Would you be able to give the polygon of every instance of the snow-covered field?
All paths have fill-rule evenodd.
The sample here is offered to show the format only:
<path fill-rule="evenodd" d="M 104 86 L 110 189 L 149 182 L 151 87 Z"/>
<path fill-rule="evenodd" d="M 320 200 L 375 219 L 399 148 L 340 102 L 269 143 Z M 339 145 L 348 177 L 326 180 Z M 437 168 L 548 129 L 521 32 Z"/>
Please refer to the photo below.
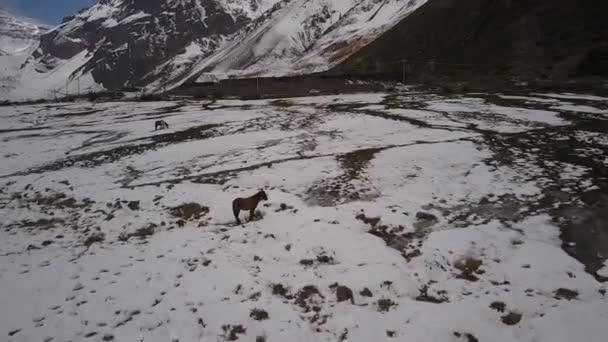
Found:
<path fill-rule="evenodd" d="M 397 94 L 366 94 L 255 101 L 67 103 L 0 108 L 0 341 L 478 341 L 605 341 L 608 337 L 608 302 L 606 290 L 608 234 L 597 211 L 604 210 L 608 156 L 608 98 L 561 94 L 439 96 L 434 94 L 406 92 Z M 266 191 L 270 200 L 261 202 L 255 219 L 236 226 L 231 207 L 233 198 L 254 195 L 260 188 Z M 572 230 L 581 220 L 599 218 L 600 225 L 594 231 Z M 169 122 L 169 130 L 153 131 L 155 119 Z"/>

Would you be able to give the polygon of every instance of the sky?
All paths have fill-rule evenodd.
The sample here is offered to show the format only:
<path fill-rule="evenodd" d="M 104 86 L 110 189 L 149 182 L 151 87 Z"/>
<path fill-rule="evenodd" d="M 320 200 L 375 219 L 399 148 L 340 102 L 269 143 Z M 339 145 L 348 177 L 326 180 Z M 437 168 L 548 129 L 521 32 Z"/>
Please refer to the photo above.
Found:
<path fill-rule="evenodd" d="M 84 7 L 90 6 L 95 0 L 0 0 L 0 7 L 5 8 L 13 13 L 23 16 L 33 18 L 47 24 L 56 24 L 60 23 L 63 17 L 74 13 Z"/>

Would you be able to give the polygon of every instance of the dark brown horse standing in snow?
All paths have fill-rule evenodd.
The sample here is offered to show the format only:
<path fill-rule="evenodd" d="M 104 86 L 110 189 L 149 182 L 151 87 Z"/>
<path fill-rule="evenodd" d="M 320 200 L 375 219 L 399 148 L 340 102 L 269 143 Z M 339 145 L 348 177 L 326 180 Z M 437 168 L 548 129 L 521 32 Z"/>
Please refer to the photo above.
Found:
<path fill-rule="evenodd" d="M 237 222 L 237 224 L 242 224 L 239 218 L 239 214 L 241 210 L 246 211 L 250 211 L 250 221 L 253 219 L 255 211 L 257 207 L 259 202 L 263 200 L 268 200 L 266 193 L 262 190 L 252 196 L 247 198 L 236 198 L 232 203 L 233 212 Z"/>
<path fill-rule="evenodd" d="M 168 123 L 166 121 L 162 120 L 157 120 L 155 123 L 155 131 L 161 129 L 168 129 L 169 127 Z"/>

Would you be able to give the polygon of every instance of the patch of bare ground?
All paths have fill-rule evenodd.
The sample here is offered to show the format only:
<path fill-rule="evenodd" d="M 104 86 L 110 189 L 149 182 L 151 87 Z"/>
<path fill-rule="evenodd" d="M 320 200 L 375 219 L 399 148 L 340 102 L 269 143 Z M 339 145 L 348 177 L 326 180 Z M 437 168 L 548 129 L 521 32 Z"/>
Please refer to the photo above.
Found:
<path fill-rule="evenodd" d="M 158 228 L 157 224 L 149 223 L 139 228 L 132 232 L 123 232 L 119 235 L 118 240 L 125 242 L 134 237 L 143 240 L 150 236 L 152 236 Z"/>
<path fill-rule="evenodd" d="M 27 198 L 27 193 L 21 198 L 26 202 L 32 203 L 44 208 L 53 209 L 83 209 L 89 207 L 95 202 L 87 198 L 84 199 L 80 202 L 74 198 L 69 196 L 62 192 L 56 193 L 48 193 L 36 192 L 33 198 Z"/>
<path fill-rule="evenodd" d="M 352 182 L 356 180 L 364 184 L 368 184 L 369 180 L 367 179 L 366 170 L 370 163 L 374 158 L 376 154 L 382 150 L 382 148 L 374 148 L 353 151 L 342 155 L 338 155 L 336 159 L 343 171 L 342 175 L 332 178 L 324 179 L 307 190 L 307 202 L 322 206 L 334 206 L 337 204 L 360 200 L 368 200 L 377 196 L 369 186 L 356 186 Z"/>
<path fill-rule="evenodd" d="M 334 289 L 336 293 L 336 300 L 338 303 L 348 301 L 350 301 L 351 304 L 355 304 L 353 291 L 348 287 L 337 283 L 333 283 L 335 284 L 330 285 L 330 289 Z"/>
<path fill-rule="evenodd" d="M 522 317 L 522 314 L 515 312 L 512 311 L 507 314 L 501 317 L 501 321 L 506 325 L 512 326 L 517 324 L 521 321 Z"/>
<path fill-rule="evenodd" d="M 48 189 L 44 191 L 34 191 L 32 185 L 28 185 L 22 192 L 11 194 L 10 206 L 5 206 L 4 209 L 25 209 L 46 216 L 35 220 L 26 219 L 19 221 L 9 223 L 4 226 L 6 231 L 10 232 L 16 229 L 25 230 L 29 232 L 33 232 L 49 230 L 60 227 L 70 227 L 74 233 L 84 235 L 88 234 L 93 229 L 100 229 L 96 225 L 87 218 L 89 214 L 92 206 L 95 202 L 88 198 L 79 200 L 62 192 L 55 192 Z"/>
<path fill-rule="evenodd" d="M 83 243 L 86 247 L 90 247 L 92 245 L 96 243 L 100 243 L 104 241 L 105 239 L 105 234 L 101 233 L 102 232 L 98 232 L 90 235 L 85 239 Z"/>
<path fill-rule="evenodd" d="M 383 312 L 388 312 L 393 306 L 397 306 L 397 303 L 393 302 L 391 299 L 383 298 L 381 300 L 380 298 L 377 302 L 378 311 Z"/>
<path fill-rule="evenodd" d="M 436 296 L 429 294 L 430 286 L 425 284 L 420 289 L 420 293 L 415 299 L 418 301 L 427 302 L 437 304 L 444 303 L 449 301 L 447 297 L 445 297 L 446 292 L 444 291 L 439 291 L 436 293 L 440 296 Z"/>
<path fill-rule="evenodd" d="M 299 290 L 295 297 L 295 304 L 302 308 L 306 313 L 311 311 L 318 312 L 321 310 L 320 305 L 323 301 L 324 297 L 321 293 L 316 286 L 310 285 L 305 286 Z"/>
<path fill-rule="evenodd" d="M 605 136 L 608 132 L 608 119 L 602 116 L 561 111 L 559 116 L 568 121 L 566 125 L 536 129 L 524 132 L 484 135 L 485 141 L 494 155 L 484 162 L 491 167 L 500 167 L 504 165 L 511 167 L 518 167 L 522 179 L 533 181 L 543 180 L 539 185 L 544 190 L 539 200 L 528 200 L 511 207 L 518 209 L 516 217 L 525 217 L 531 214 L 545 213 L 551 215 L 555 224 L 560 227 L 563 250 L 585 265 L 585 270 L 599 281 L 608 281 L 608 277 L 603 277 L 596 272 L 603 267 L 603 256 L 608 255 L 608 226 L 604 224 L 608 218 L 608 199 L 589 192 L 608 193 L 608 168 L 605 163 L 608 147 L 600 141 L 584 138 L 591 135 Z M 562 177 L 567 168 L 577 168 L 583 172 L 576 177 Z M 542 110 L 548 105 L 539 104 Z M 590 191 L 590 183 L 595 189 Z M 585 103 L 576 100 L 571 102 Z"/>
<path fill-rule="evenodd" d="M 175 217 L 188 221 L 198 221 L 209 213 L 209 207 L 203 206 L 198 203 L 192 202 L 184 203 L 178 206 L 169 209 L 170 214 Z"/>
<path fill-rule="evenodd" d="M 500 302 L 496 301 L 498 302 L 492 302 L 489 307 L 492 309 L 496 310 L 497 312 L 502 313 L 506 310 L 506 305 L 504 302 Z"/>
<path fill-rule="evenodd" d="M 333 265 L 337 263 L 334 258 L 334 257 L 323 252 L 318 255 L 317 255 L 315 259 L 304 259 L 300 260 L 300 264 L 304 266 L 323 265 Z"/>
<path fill-rule="evenodd" d="M 373 294 L 369 288 L 365 287 L 364 289 L 359 292 L 360 295 L 366 297 L 373 297 Z"/>
<path fill-rule="evenodd" d="M 292 299 L 293 297 L 289 292 L 287 288 L 283 285 L 279 283 L 275 284 L 271 285 L 273 295 L 276 295 L 282 297 L 286 299 Z"/>
<path fill-rule="evenodd" d="M 473 334 L 469 333 L 454 332 L 453 335 L 458 338 L 460 338 L 466 342 L 479 342 L 479 341 Z"/>
<path fill-rule="evenodd" d="M 246 329 L 241 325 L 223 325 L 222 328 L 223 332 L 224 332 L 222 336 L 226 341 L 235 341 L 239 339 L 239 335 L 242 335 L 246 333 Z"/>
<path fill-rule="evenodd" d="M 401 225 L 395 227 L 387 225 L 380 224 L 382 218 L 378 217 L 368 217 L 363 213 L 356 215 L 356 219 L 370 226 L 369 233 L 385 241 L 386 245 L 391 248 L 398 250 L 405 259 L 409 261 L 421 255 L 420 248 L 422 244 L 422 240 L 427 234 L 421 234 L 420 231 L 412 233 L 410 232 L 404 234 L 405 227 Z"/>
<path fill-rule="evenodd" d="M 554 296 L 556 299 L 560 299 L 571 300 L 577 299 L 579 294 L 578 291 L 565 288 L 560 288 L 555 291 L 554 292 Z"/>
<path fill-rule="evenodd" d="M 13 228 L 22 228 L 26 229 L 30 231 L 35 230 L 48 230 L 61 225 L 65 224 L 65 220 L 61 218 L 55 217 L 50 218 L 42 218 L 34 221 L 25 219 L 11 224 L 7 225 L 7 231 L 9 231 Z"/>
<path fill-rule="evenodd" d="M 481 267 L 483 263 L 482 260 L 477 259 L 472 257 L 465 257 L 457 260 L 454 264 L 454 268 L 460 271 L 460 274 L 457 275 L 458 278 L 464 279 L 468 281 L 477 281 L 480 279 L 476 276 L 486 273 Z"/>
<path fill-rule="evenodd" d="M 255 320 L 261 321 L 262 320 L 266 320 L 270 317 L 269 316 L 268 312 L 262 309 L 261 309 L 256 308 L 252 309 L 249 316 Z"/>

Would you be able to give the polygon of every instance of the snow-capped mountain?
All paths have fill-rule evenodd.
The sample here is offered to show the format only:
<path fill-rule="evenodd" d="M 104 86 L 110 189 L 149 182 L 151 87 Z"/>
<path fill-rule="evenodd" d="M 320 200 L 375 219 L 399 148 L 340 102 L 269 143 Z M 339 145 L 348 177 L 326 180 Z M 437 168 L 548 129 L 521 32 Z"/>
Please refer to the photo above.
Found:
<path fill-rule="evenodd" d="M 21 71 L 23 89 L 28 88 L 28 92 L 15 92 L 12 97 L 33 97 L 48 96 L 50 90 L 62 93 L 105 89 L 117 89 L 127 86 L 145 87 L 149 90 L 165 89 L 205 78 L 209 74 L 221 78 L 231 76 L 238 77 L 299 74 L 324 70 L 338 63 L 396 24 L 427 0 L 144 0 L 99 0 L 92 7 L 64 19 L 63 23 L 41 36 L 39 48 L 33 53 Z"/>
<path fill-rule="evenodd" d="M 3 95 L 13 90 L 17 84 L 17 80 L 20 66 L 24 63 L 28 56 L 37 48 L 41 33 L 48 28 L 28 18 L 22 18 L 0 8 L 0 101 Z"/>
<path fill-rule="evenodd" d="M 5 55 L 9 55 L 16 54 L 28 49 L 33 45 L 37 43 L 43 31 L 48 29 L 41 24 L 27 18 L 22 18 L 14 15 L 7 11 L 0 8 L 0 54 Z"/>
<path fill-rule="evenodd" d="M 289 1 L 285 0 L 275 6 L 275 12 L 270 14 L 266 20 L 255 22 L 249 25 L 214 55 L 199 62 L 191 73 L 195 76 L 207 73 L 243 77 L 260 75 L 269 76 L 280 76 L 292 74 L 302 74 L 326 70 L 342 61 L 360 48 L 364 46 L 392 27 L 425 2 L 426 0 L 297 0 Z"/>

